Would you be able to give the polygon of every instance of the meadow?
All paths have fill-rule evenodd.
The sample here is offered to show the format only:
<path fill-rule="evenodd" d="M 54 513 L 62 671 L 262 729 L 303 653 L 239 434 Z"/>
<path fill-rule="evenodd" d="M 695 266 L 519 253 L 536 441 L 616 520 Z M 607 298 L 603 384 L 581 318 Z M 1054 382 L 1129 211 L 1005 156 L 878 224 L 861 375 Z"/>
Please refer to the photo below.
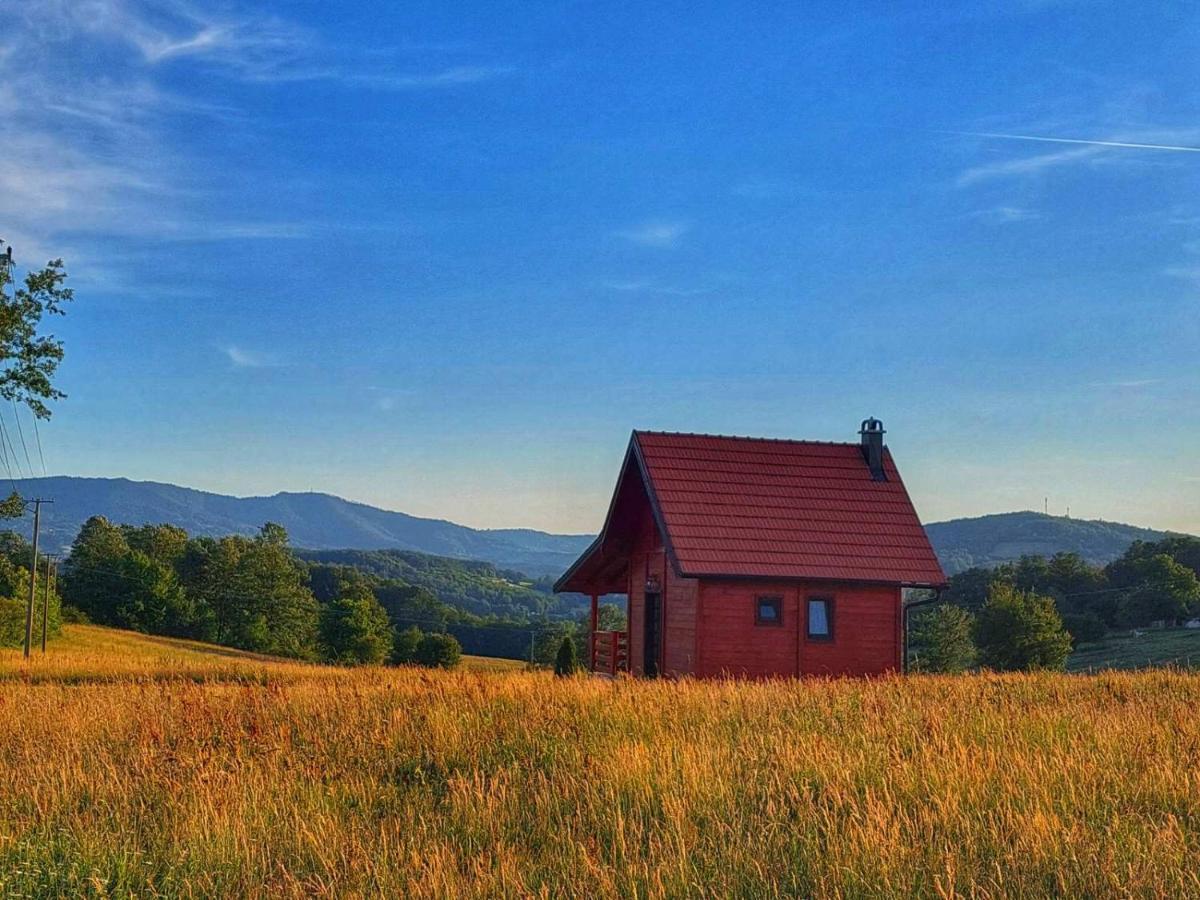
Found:
<path fill-rule="evenodd" d="M 1200 677 L 1170 671 L 1066 675 L 930 677 L 764 683 L 564 679 L 511 667 L 443 672 L 304 666 L 212 648 L 72 625 L 45 660 L 0 657 L 0 896 L 828 897 L 1200 896 L 1194 860 L 1200 850 Z"/>

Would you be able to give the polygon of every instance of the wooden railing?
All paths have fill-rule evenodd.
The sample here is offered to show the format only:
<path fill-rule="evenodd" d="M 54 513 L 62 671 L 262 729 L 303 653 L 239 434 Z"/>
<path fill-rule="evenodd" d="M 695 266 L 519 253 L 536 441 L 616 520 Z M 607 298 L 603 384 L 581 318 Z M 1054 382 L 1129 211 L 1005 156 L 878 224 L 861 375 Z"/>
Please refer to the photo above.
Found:
<path fill-rule="evenodd" d="M 614 676 L 620 672 L 628 672 L 628 634 L 624 631 L 595 631 L 594 636 L 591 671 Z"/>

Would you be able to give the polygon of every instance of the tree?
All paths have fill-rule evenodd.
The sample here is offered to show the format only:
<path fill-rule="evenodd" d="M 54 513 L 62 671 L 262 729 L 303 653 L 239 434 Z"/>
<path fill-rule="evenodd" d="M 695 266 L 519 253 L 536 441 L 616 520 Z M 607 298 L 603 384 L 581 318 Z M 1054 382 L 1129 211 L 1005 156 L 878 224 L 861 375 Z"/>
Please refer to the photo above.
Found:
<path fill-rule="evenodd" d="M 122 525 L 121 530 L 130 548 L 144 553 L 157 563 L 174 567 L 183 556 L 187 549 L 188 535 L 184 529 L 170 524 L 147 525 L 138 526 Z"/>
<path fill-rule="evenodd" d="M 190 619 L 187 601 L 172 569 L 156 561 L 140 550 L 131 550 L 118 564 L 122 581 L 120 597 L 112 611 L 113 623 L 121 627 L 146 633 L 185 636 L 189 633 Z"/>
<path fill-rule="evenodd" d="M 575 674 L 580 668 L 578 656 L 574 640 L 570 636 L 565 636 L 560 644 L 555 658 L 554 671 L 556 676 L 563 677 Z"/>
<path fill-rule="evenodd" d="M 24 515 L 26 508 L 26 503 L 14 489 L 7 498 L 0 502 L 0 519 L 15 519 L 20 518 Z"/>
<path fill-rule="evenodd" d="M 574 639 L 576 635 L 587 635 L 586 626 L 582 622 L 542 619 L 534 624 L 533 651 L 532 663 L 541 666 L 553 666 L 563 639 Z"/>
<path fill-rule="evenodd" d="M 1063 615 L 1064 626 L 1071 637 L 1073 646 L 1077 646 L 1083 643 L 1092 643 L 1102 640 L 1106 635 L 1108 630 L 1104 621 L 1099 615 L 1089 612 L 1067 613 Z"/>
<path fill-rule="evenodd" d="M 74 540 L 69 558 L 63 570 L 61 584 L 64 600 L 85 613 L 91 620 L 100 624 L 121 625 L 117 610 L 126 594 L 126 574 L 122 567 L 131 551 L 123 531 L 101 516 L 93 516 L 87 520 Z"/>
<path fill-rule="evenodd" d="M 993 569 L 981 567 L 974 567 L 953 575 L 950 579 L 949 589 L 943 594 L 943 600 L 949 604 L 961 607 L 969 611 L 977 611 L 986 601 L 992 583 L 999 578 L 1003 579 L 1003 573 Z"/>
<path fill-rule="evenodd" d="M 1160 553 L 1137 563 L 1135 570 L 1139 582 L 1127 599 L 1125 608 L 1129 619 L 1136 624 L 1145 624 L 1159 619 L 1174 623 L 1190 614 L 1200 603 L 1200 581 L 1190 568 L 1179 563 L 1166 553 Z"/>
<path fill-rule="evenodd" d="M 426 634 L 421 639 L 418 645 L 416 655 L 417 662 L 424 666 L 434 668 L 453 668 L 460 662 L 462 653 L 461 645 L 456 638 L 448 634 Z"/>
<path fill-rule="evenodd" d="M 16 565 L 5 555 L 0 552 L 0 647 L 17 647 L 23 644 L 26 606 L 29 588 L 29 570 L 24 566 Z M 48 597 L 48 637 L 52 638 L 59 633 L 63 616 L 61 599 L 56 589 L 50 591 Z M 42 591 L 47 587 L 45 581 L 40 581 L 34 609 L 33 633 L 40 637 L 43 617 Z"/>
<path fill-rule="evenodd" d="M 386 661 L 393 648 L 393 631 L 386 612 L 375 598 L 369 587 L 359 581 L 349 581 L 342 584 L 339 597 L 322 607 L 320 621 L 322 646 L 326 657 L 329 661 L 348 665 L 363 664 L 379 665 Z"/>
<path fill-rule="evenodd" d="M 255 539 L 236 535 L 219 538 L 191 538 L 176 568 L 193 607 L 193 627 L 195 636 L 229 646 L 283 656 L 310 659 L 317 657 L 319 606 L 308 586 L 307 571 L 288 548 L 286 534 L 279 526 L 266 527 Z"/>
<path fill-rule="evenodd" d="M 917 611 L 914 616 L 910 647 L 913 671 L 930 673 L 961 673 L 973 665 L 976 657 L 976 650 L 972 637 L 973 620 L 970 614 L 960 607 L 942 603 L 932 609 Z"/>
<path fill-rule="evenodd" d="M 391 660 L 393 664 L 400 665 L 411 664 L 417 662 L 417 652 L 423 636 L 419 627 L 414 625 L 397 633 L 394 638 Z"/>
<path fill-rule="evenodd" d="M 64 394 L 53 386 L 52 380 L 64 355 L 62 342 L 49 335 L 38 334 L 45 315 L 65 315 L 65 307 L 73 298 L 73 291 L 64 285 L 67 277 L 62 259 L 51 260 L 42 270 L 27 272 L 22 287 L 9 291 L 14 282 L 10 255 L 0 258 L 0 398 L 26 405 L 37 418 L 48 419 L 52 414 L 46 402 L 64 398 Z"/>
<path fill-rule="evenodd" d="M 1064 628 L 1052 598 L 1018 590 L 1010 584 L 998 582 L 992 586 L 987 601 L 976 617 L 973 633 L 981 664 L 985 667 L 1002 671 L 1020 671 L 1042 669 L 1063 669 L 1071 648 L 1071 638 Z"/>

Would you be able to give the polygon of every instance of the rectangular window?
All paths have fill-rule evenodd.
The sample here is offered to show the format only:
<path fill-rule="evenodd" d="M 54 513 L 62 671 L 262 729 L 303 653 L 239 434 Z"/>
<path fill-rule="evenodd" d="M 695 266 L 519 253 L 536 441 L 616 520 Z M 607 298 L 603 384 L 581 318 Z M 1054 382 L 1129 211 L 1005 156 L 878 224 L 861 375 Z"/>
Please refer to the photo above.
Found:
<path fill-rule="evenodd" d="M 833 598 L 809 598 L 807 602 L 807 636 L 809 640 L 822 641 L 828 641 L 833 639 Z"/>
<path fill-rule="evenodd" d="M 756 600 L 756 625 L 764 625 L 777 626 L 782 625 L 782 598 L 778 596 L 758 596 Z"/>

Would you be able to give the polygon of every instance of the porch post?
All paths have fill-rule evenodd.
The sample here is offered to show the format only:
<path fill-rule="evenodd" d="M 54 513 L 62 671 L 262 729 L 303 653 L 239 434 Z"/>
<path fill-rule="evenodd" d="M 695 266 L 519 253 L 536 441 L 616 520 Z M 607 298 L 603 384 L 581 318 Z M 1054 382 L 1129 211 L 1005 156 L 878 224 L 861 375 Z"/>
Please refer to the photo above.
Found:
<path fill-rule="evenodd" d="M 594 591 L 591 595 L 590 616 L 589 651 L 589 671 L 595 671 L 596 665 L 596 634 L 598 626 L 598 595 Z"/>

